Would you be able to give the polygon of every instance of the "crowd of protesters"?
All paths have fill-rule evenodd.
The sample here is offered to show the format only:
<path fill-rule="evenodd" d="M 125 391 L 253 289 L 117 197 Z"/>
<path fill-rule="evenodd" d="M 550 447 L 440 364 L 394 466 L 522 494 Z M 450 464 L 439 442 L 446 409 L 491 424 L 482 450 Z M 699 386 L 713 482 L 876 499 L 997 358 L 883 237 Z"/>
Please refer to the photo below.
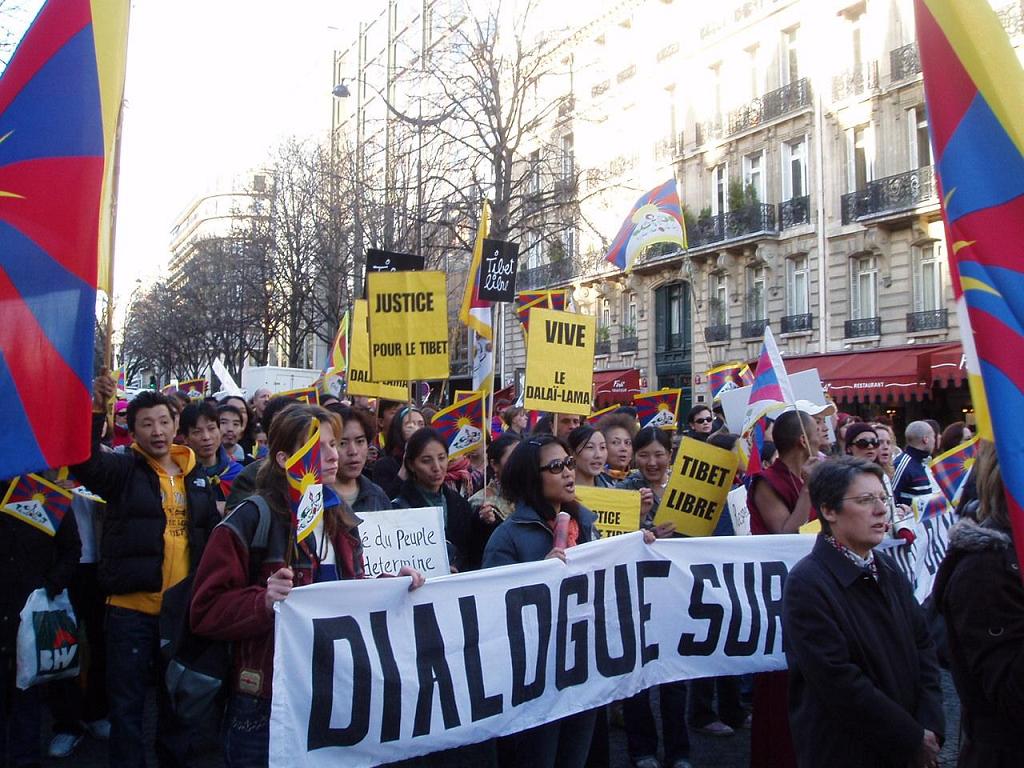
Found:
<path fill-rule="evenodd" d="M 267 765 L 274 648 L 274 605 L 303 584 L 364 577 L 360 512 L 440 506 L 453 573 L 556 557 L 599 536 L 593 514 L 576 500 L 576 485 L 637 490 L 641 498 L 641 527 L 648 542 L 680 535 L 656 516 L 682 436 L 738 451 L 737 440 L 711 405 L 694 405 L 677 431 L 641 426 L 627 405 L 593 424 L 569 414 L 531 414 L 518 406 L 500 403 L 492 434 L 472 455 L 451 460 L 445 439 L 429 426 L 432 410 L 409 403 L 323 397 L 320 405 L 301 404 L 265 390 L 216 400 L 147 391 L 116 405 L 109 430 L 106 403 L 116 395 L 112 380 L 101 376 L 94 384 L 93 451 L 87 460 L 52 479 L 83 489 L 54 537 L 0 514 L 0 550 L 8 587 L 0 598 L 2 764 L 14 767 L 72 755 L 84 737 L 108 740 L 110 766 L 143 766 L 147 747 L 143 726 L 149 687 L 156 681 L 156 753 L 160 766 L 186 766 L 199 730 L 176 707 L 168 676 L 167 640 L 177 632 L 231 643 L 229 689 L 210 710 L 228 767 Z M 609 727 L 624 728 L 630 762 L 638 768 L 690 767 L 690 730 L 724 739 L 751 728 L 751 766 L 934 766 L 947 735 L 938 681 L 940 661 L 951 669 L 963 708 L 961 766 L 1006 766 L 1022 764 L 1014 729 L 1024 712 L 1024 594 L 994 450 L 986 443 L 961 499 L 947 557 L 937 577 L 929 621 L 891 557 L 876 548 L 885 538 L 914 542 L 914 499 L 939 491 L 927 459 L 971 439 L 968 425 L 912 421 L 898 438 L 892 425 L 837 414 L 834 407 L 799 403 L 769 425 L 757 473 L 737 472 L 733 486 L 746 485 L 751 534 L 793 533 L 817 518 L 822 529 L 811 553 L 789 574 L 783 612 L 788 671 L 670 682 L 595 711 L 583 712 L 499 739 L 405 761 L 401 765 L 609 766 Z M 52 596 L 67 588 L 89 650 L 79 678 L 21 690 L 14 685 L 14 645 L 19 613 L 29 593 L 41 586 Z M 285 463 L 303 444 L 318 419 L 325 514 L 310 536 L 297 545 L 292 537 Z M 555 546 L 554 518 L 564 510 L 570 517 L 566 546 Z M 48 705 L 54 727 L 49 744 L 41 744 L 42 711 Z M 713 536 L 736 535 L 729 513 L 721 515 Z M 415 590 L 425 578 L 407 567 L 398 574 Z M 652 703 L 660 705 L 660 739 Z"/>

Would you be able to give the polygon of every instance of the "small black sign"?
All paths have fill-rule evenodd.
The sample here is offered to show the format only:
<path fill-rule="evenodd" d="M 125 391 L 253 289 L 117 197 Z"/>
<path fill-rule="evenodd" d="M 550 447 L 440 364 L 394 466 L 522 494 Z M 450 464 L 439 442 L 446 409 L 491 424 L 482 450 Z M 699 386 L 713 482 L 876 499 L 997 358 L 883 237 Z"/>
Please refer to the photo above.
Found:
<path fill-rule="evenodd" d="M 391 252 L 374 249 L 366 249 L 366 276 L 372 273 L 377 272 L 422 271 L 425 265 L 424 257 L 416 255 Z M 366 297 L 365 280 L 364 281 L 364 298 Z"/>
<path fill-rule="evenodd" d="M 517 243 L 486 239 L 483 243 L 483 254 L 479 276 L 478 295 L 481 300 L 500 302 L 515 302 L 519 244 Z"/>

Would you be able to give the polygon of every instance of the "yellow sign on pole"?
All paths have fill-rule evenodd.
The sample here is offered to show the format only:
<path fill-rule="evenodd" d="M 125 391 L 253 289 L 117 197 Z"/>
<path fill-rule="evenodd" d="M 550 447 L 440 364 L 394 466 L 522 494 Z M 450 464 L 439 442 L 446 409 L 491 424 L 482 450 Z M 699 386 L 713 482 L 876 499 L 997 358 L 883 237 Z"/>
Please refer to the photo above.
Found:
<path fill-rule="evenodd" d="M 353 307 L 352 322 L 352 338 L 350 346 L 349 373 L 347 384 L 347 392 L 351 395 L 370 397 L 378 397 L 391 400 L 404 401 L 408 400 L 408 384 L 404 381 L 376 382 L 371 379 L 370 370 L 370 356 L 368 326 L 368 304 L 366 300 L 356 300 Z"/>
<path fill-rule="evenodd" d="M 596 526 L 604 538 L 638 531 L 640 527 L 641 497 L 639 491 L 635 491 L 584 486 L 577 485 L 575 491 L 577 500 L 597 516 Z"/>
<path fill-rule="evenodd" d="M 375 380 L 410 380 L 447 379 L 449 375 L 449 324 L 447 306 L 446 275 L 441 272 L 375 272 L 368 275 L 368 299 L 370 342 L 370 370 Z"/>
<path fill-rule="evenodd" d="M 673 521 L 676 526 L 676 532 L 689 536 L 707 536 L 712 533 L 724 508 L 738 464 L 738 457 L 735 452 L 722 449 L 692 438 L 683 438 L 670 477 L 668 485 L 660 501 L 655 519 L 657 525 Z"/>
<path fill-rule="evenodd" d="M 534 308 L 529 311 L 530 332 L 527 356 L 524 405 L 528 409 L 586 416 L 591 415 L 594 348 L 596 332 L 596 319 L 592 316 L 553 310 Z"/>

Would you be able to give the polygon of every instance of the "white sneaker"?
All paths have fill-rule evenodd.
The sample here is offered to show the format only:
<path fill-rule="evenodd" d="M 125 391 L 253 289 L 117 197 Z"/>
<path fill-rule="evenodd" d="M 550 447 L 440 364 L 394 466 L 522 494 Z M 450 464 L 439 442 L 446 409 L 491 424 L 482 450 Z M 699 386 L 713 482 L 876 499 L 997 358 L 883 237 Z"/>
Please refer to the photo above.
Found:
<path fill-rule="evenodd" d="M 51 740 L 48 752 L 49 756 L 55 758 L 64 758 L 70 756 L 81 742 L 85 734 L 78 734 L 58 733 Z"/>
<path fill-rule="evenodd" d="M 104 741 L 109 740 L 111 727 L 109 719 L 102 719 L 86 723 L 86 728 L 91 735 L 98 740 Z"/>

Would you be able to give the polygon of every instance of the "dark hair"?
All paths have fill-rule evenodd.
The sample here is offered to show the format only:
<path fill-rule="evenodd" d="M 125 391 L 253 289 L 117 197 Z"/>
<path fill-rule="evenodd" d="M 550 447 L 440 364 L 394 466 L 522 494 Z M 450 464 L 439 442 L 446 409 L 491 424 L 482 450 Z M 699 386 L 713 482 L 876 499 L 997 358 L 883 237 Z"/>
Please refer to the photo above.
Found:
<path fill-rule="evenodd" d="M 522 437 L 518 433 L 512 432 L 504 432 L 487 446 L 486 452 L 488 463 L 494 465 L 500 463 L 501 459 L 510 446 L 516 445 L 522 441 Z"/>
<path fill-rule="evenodd" d="M 166 407 L 172 419 L 178 415 L 179 411 L 168 396 L 154 390 L 146 390 L 136 395 L 129 403 L 126 410 L 127 426 L 130 433 L 134 431 L 136 416 L 139 410 L 157 407 L 162 405 Z"/>
<path fill-rule="evenodd" d="M 641 429 L 639 431 L 633 439 L 633 447 L 634 455 L 644 448 L 653 443 L 657 442 L 671 454 L 672 448 L 671 443 L 671 439 L 666 430 L 663 430 L 658 427 L 649 426 Z"/>
<path fill-rule="evenodd" d="M 963 442 L 963 431 L 967 426 L 965 422 L 961 421 L 957 421 L 949 425 L 942 433 L 936 449 L 936 455 L 940 455 L 954 448 Z"/>
<path fill-rule="evenodd" d="M 409 465 L 424 452 L 427 446 L 434 442 L 440 443 L 444 447 L 447 453 L 447 443 L 441 434 L 435 429 L 431 427 L 423 427 L 415 432 L 405 443 L 404 462 L 407 469 L 411 472 Z"/>
<path fill-rule="evenodd" d="M 763 466 L 767 466 L 772 463 L 777 454 L 777 450 L 774 441 L 765 441 L 761 448 L 761 462 Z"/>
<path fill-rule="evenodd" d="M 223 404 L 223 403 L 217 407 L 217 413 L 218 417 L 227 414 L 237 416 L 240 422 L 244 420 L 240 409 L 236 406 L 229 404 Z"/>
<path fill-rule="evenodd" d="M 507 427 L 511 427 L 514 420 L 517 417 L 525 411 L 524 407 L 512 405 L 504 410 L 501 417 Z"/>
<path fill-rule="evenodd" d="M 934 419 L 924 419 L 925 423 L 927 423 L 932 429 L 935 435 L 935 440 L 937 445 L 939 440 L 942 433 L 942 428 L 938 421 Z"/>
<path fill-rule="evenodd" d="M 851 454 L 851 444 L 861 435 L 867 433 L 872 433 L 877 438 L 877 433 L 875 427 L 871 424 L 863 422 L 857 422 L 849 425 L 846 431 L 844 441 L 846 454 Z"/>
<path fill-rule="evenodd" d="M 696 404 L 689 409 L 686 420 L 687 424 L 692 424 L 695 417 L 703 411 L 708 411 L 713 417 L 714 413 L 710 405 L 704 404 Z"/>
<path fill-rule="evenodd" d="M 540 466 L 540 454 L 545 445 L 556 444 L 562 447 L 568 455 L 572 455 L 566 442 L 556 436 L 545 434 L 532 437 L 521 441 L 507 461 L 500 479 L 503 492 L 508 499 L 514 502 L 521 502 L 536 511 L 543 519 L 552 520 L 555 515 L 554 509 L 544 498 L 542 493 L 543 483 Z M 566 508 L 571 513 L 576 510 Z"/>
<path fill-rule="evenodd" d="M 613 414 L 621 414 L 630 417 L 635 421 L 637 418 L 638 412 L 635 406 L 624 405 L 617 408 L 613 412 Z"/>
<path fill-rule="evenodd" d="M 800 439 L 806 434 L 808 435 L 817 430 L 817 424 L 811 416 L 801 411 L 790 410 L 784 412 L 777 417 L 772 427 L 772 437 L 779 455 L 785 454 L 797 447 L 800 443 Z"/>
<path fill-rule="evenodd" d="M 537 420 L 530 433 L 534 435 L 552 434 L 553 424 L 553 418 L 550 414 L 546 414 Z"/>
<path fill-rule="evenodd" d="M 824 507 L 838 512 L 852 482 L 863 473 L 875 476 L 882 484 L 884 475 L 882 468 L 876 463 L 850 456 L 843 456 L 824 461 L 814 468 L 809 479 L 809 492 L 812 506 L 819 511 L 819 518 L 824 533 L 831 533 L 830 524 L 820 513 Z"/>
<path fill-rule="evenodd" d="M 381 398 L 377 403 L 377 416 L 379 417 L 383 416 L 384 412 L 393 408 L 397 408 L 403 405 L 403 401 L 390 400 Z"/>
<path fill-rule="evenodd" d="M 187 438 L 190 430 L 196 427 L 200 418 L 205 418 L 216 423 L 218 422 L 218 411 L 216 407 L 208 401 L 199 401 L 201 402 L 192 403 L 184 408 L 179 418 L 179 425 L 178 430 L 180 435 Z"/>
<path fill-rule="evenodd" d="M 1008 514 L 1004 487 L 1001 477 L 1001 471 L 998 458 L 994 444 L 987 440 L 979 441 L 976 461 L 973 472 L 975 476 L 979 502 L 978 520 L 983 521 L 989 520 L 1000 529 L 1013 535 Z"/>
<path fill-rule="evenodd" d="M 274 395 L 267 403 L 264 407 L 263 414 L 260 421 L 261 425 L 269 436 L 272 419 L 281 411 L 287 407 L 297 402 L 292 397 L 285 395 Z"/>
<path fill-rule="evenodd" d="M 394 414 L 389 426 L 386 436 L 385 443 L 385 447 L 388 454 L 400 460 L 404 454 L 405 444 L 405 440 L 403 434 L 403 422 L 405 417 L 411 413 L 419 413 L 422 417 L 422 411 L 418 408 L 412 405 L 405 404 Z"/>
<path fill-rule="evenodd" d="M 597 425 L 597 429 L 607 438 L 609 431 L 616 428 L 621 428 L 626 430 L 630 436 L 631 440 L 635 437 L 638 429 L 638 425 L 635 419 L 624 414 L 614 413 L 605 416 L 600 419 Z"/>
<path fill-rule="evenodd" d="M 334 402 L 325 406 L 327 410 L 337 415 L 341 418 L 343 430 L 348 423 L 356 420 L 361 426 L 368 443 L 372 443 L 376 435 L 376 431 L 375 418 L 367 409 L 343 405 L 339 402 Z"/>
<path fill-rule="evenodd" d="M 707 444 L 730 451 L 734 449 L 736 442 L 740 439 L 738 434 L 726 432 L 717 432 L 708 437 Z"/>
<path fill-rule="evenodd" d="M 567 437 L 567 442 L 572 455 L 576 455 L 588 444 L 590 440 L 597 431 L 594 427 L 588 424 L 584 424 L 570 431 Z"/>

